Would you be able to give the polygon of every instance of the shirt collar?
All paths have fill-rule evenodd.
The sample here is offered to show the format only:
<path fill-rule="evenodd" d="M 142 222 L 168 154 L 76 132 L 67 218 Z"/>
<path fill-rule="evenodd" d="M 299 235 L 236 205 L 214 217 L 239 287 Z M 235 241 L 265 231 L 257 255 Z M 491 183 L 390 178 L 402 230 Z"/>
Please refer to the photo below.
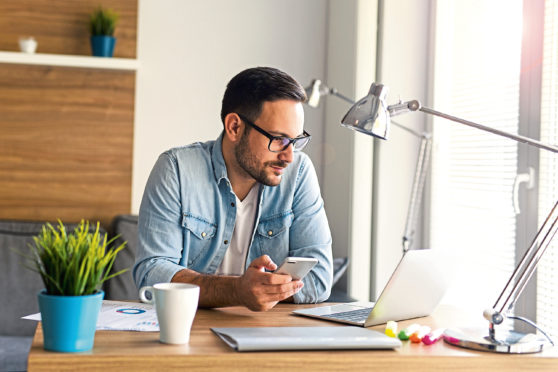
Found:
<path fill-rule="evenodd" d="M 212 158 L 212 163 L 214 171 L 214 175 L 217 183 L 219 183 L 223 179 L 228 180 L 226 167 L 222 151 L 222 142 L 224 133 L 223 131 L 215 142 L 213 146 L 211 158 Z"/>

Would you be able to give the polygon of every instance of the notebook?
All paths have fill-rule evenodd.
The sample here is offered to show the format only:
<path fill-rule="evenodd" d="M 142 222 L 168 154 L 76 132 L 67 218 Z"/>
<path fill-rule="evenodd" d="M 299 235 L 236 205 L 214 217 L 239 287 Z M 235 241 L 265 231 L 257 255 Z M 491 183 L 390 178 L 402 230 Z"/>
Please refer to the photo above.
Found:
<path fill-rule="evenodd" d="M 378 299 L 376 303 L 351 303 L 294 310 L 294 314 L 366 327 L 386 323 L 390 320 L 397 321 L 426 316 L 432 313 L 441 300 L 448 286 L 448 273 L 447 264 L 436 250 L 409 250 L 403 256 Z"/>
<path fill-rule="evenodd" d="M 389 337 L 377 331 L 359 328 L 342 326 L 341 327 L 329 326 L 327 327 L 261 327 L 239 328 L 211 328 L 211 330 L 233 349 L 240 351 L 285 350 L 313 350 L 336 349 L 388 349 L 400 347 L 402 343 L 397 339 Z"/>

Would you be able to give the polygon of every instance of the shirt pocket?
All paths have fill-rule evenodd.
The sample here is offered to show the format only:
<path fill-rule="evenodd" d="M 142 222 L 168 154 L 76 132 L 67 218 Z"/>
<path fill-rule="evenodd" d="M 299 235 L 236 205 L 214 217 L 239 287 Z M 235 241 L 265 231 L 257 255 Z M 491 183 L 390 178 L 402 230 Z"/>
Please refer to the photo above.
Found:
<path fill-rule="evenodd" d="M 211 243 L 217 231 L 217 225 L 199 217 L 189 214 L 183 214 L 182 225 L 185 230 L 184 243 L 184 249 L 187 250 L 187 257 L 185 257 L 188 267 L 193 266 L 203 253 L 210 254 Z"/>
<path fill-rule="evenodd" d="M 289 250 L 289 229 L 292 224 L 293 218 L 292 212 L 287 213 L 282 215 L 260 220 L 257 229 L 257 237 L 259 241 L 260 255 L 267 254 L 274 260 L 280 257 L 285 258 Z"/>

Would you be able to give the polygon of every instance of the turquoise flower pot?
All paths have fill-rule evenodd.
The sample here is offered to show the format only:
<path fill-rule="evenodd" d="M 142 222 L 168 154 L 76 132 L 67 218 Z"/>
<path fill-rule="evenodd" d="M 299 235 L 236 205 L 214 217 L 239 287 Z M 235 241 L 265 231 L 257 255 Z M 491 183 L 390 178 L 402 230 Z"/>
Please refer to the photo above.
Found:
<path fill-rule="evenodd" d="M 104 57 L 113 57 L 114 47 L 116 42 L 116 38 L 111 36 L 91 36 L 90 40 L 91 44 L 92 52 L 93 56 Z"/>
<path fill-rule="evenodd" d="M 95 331 L 98 317 L 104 296 L 104 292 L 100 291 L 93 295 L 79 296 L 58 296 L 46 294 L 46 289 L 38 293 L 39 309 L 40 309 L 44 340 L 44 348 L 47 350 L 65 352 L 79 352 L 91 350 L 93 347 Z"/>

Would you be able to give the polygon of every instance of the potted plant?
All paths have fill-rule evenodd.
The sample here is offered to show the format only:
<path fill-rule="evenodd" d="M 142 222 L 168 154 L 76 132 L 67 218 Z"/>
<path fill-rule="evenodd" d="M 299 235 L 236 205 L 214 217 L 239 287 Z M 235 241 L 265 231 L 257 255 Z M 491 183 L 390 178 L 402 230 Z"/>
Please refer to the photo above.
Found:
<path fill-rule="evenodd" d="M 118 14 L 109 9 L 103 9 L 100 7 L 93 12 L 93 13 L 90 17 L 90 23 L 89 21 L 91 37 L 90 38 L 93 56 L 106 57 L 112 57 L 116 40 L 114 36 L 115 27 L 118 20 Z"/>
<path fill-rule="evenodd" d="M 68 233 L 62 222 L 56 228 L 48 223 L 42 227 L 41 233 L 33 238 L 34 243 L 29 245 L 31 254 L 26 256 L 32 263 L 31 268 L 39 273 L 45 285 L 45 289 L 40 292 L 38 296 L 44 339 L 44 348 L 48 350 L 71 352 L 92 350 L 97 320 L 104 294 L 100 287 L 105 281 L 126 271 L 126 269 L 110 275 L 109 274 L 117 254 L 125 247 L 126 242 L 112 249 L 107 249 L 116 237 L 107 241 L 107 237 L 100 232 L 98 222 L 95 230 L 91 229 L 89 223 L 82 220 L 73 232 Z"/>

